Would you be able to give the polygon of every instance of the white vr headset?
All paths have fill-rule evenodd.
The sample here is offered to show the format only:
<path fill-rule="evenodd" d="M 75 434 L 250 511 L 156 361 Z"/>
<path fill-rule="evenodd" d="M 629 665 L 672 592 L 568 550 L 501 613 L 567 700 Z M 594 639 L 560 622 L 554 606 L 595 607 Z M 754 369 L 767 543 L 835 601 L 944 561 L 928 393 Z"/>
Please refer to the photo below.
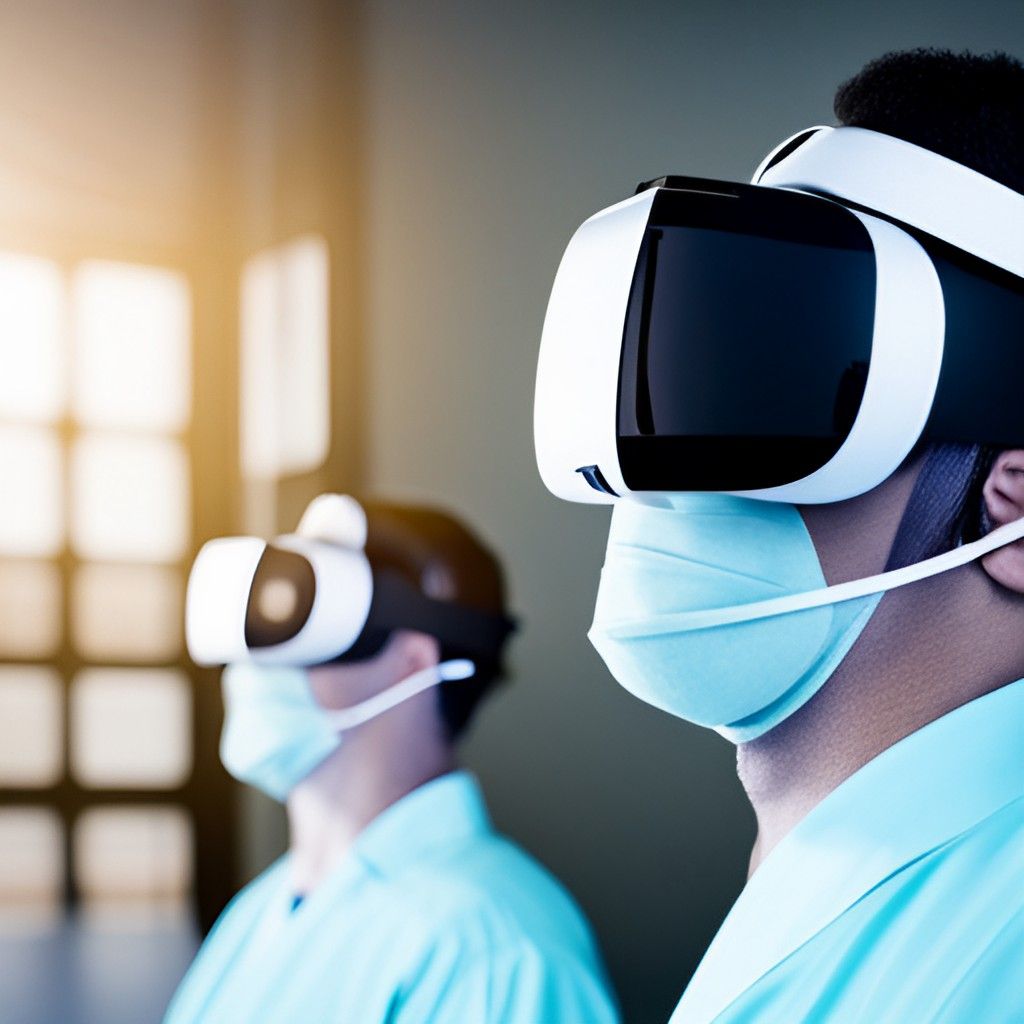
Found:
<path fill-rule="evenodd" d="M 535 438 L 540 475 L 554 495 L 580 503 L 690 491 L 712 491 L 790 503 L 830 503 L 867 492 L 891 475 L 920 441 L 985 443 L 1005 447 L 1024 447 L 1024 196 L 960 164 L 893 137 L 863 129 L 817 127 L 799 133 L 776 148 L 758 168 L 751 185 L 670 176 L 641 186 L 636 195 L 589 218 L 572 237 L 557 272 L 544 323 L 536 389 Z"/>
<path fill-rule="evenodd" d="M 365 553 L 371 525 L 361 504 L 347 495 L 323 495 L 310 504 L 295 534 L 278 537 L 269 543 L 257 537 L 223 537 L 205 543 L 192 566 L 186 597 L 186 640 L 190 655 L 197 664 L 210 666 L 238 662 L 302 666 L 372 657 L 395 629 L 415 629 L 429 634 L 470 657 L 494 658 L 514 625 L 510 619 L 428 596 L 395 570 L 376 566 Z"/>

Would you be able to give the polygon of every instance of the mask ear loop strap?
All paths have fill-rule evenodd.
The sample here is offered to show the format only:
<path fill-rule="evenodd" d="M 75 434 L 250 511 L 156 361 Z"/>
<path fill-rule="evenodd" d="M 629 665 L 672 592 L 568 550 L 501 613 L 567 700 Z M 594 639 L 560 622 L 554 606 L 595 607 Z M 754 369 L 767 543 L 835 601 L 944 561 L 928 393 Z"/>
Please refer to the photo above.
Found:
<path fill-rule="evenodd" d="M 350 707 L 325 713 L 331 724 L 339 732 L 347 731 L 371 720 L 428 689 L 444 682 L 467 679 L 477 672 L 475 664 L 468 659 L 453 659 L 418 671 L 378 694 Z"/>
<path fill-rule="evenodd" d="M 607 631 L 614 638 L 635 638 L 696 630 L 753 621 L 849 601 L 902 587 L 966 565 L 994 551 L 1024 538 L 1024 518 L 997 528 L 982 538 L 936 556 L 911 565 L 872 576 L 807 592 L 722 608 L 659 614 L 642 620 L 630 620 L 609 624 Z"/>

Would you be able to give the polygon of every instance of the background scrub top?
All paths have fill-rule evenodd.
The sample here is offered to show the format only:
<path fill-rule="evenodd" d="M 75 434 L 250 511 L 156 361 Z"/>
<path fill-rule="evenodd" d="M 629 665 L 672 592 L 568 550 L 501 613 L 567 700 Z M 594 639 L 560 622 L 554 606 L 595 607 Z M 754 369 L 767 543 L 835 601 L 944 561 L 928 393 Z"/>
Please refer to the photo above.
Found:
<path fill-rule="evenodd" d="M 343 863 L 295 908 L 287 855 L 238 894 L 214 927 L 171 1004 L 165 1024 L 200 1022 L 235 1024 L 332 1024 L 426 1024 L 604 1024 L 618 1019 L 593 940 L 581 912 L 558 882 L 519 848 L 493 831 L 477 784 L 467 773 L 454 773 L 427 783 L 387 809 L 361 833 Z"/>
<path fill-rule="evenodd" d="M 673 1016 L 672 1022 L 778 1022 L 999 1024 L 1024 1021 L 1024 684 L 1022 680 L 971 702 L 898 742 L 842 783 L 782 840 L 755 872 L 713 942 Z"/>

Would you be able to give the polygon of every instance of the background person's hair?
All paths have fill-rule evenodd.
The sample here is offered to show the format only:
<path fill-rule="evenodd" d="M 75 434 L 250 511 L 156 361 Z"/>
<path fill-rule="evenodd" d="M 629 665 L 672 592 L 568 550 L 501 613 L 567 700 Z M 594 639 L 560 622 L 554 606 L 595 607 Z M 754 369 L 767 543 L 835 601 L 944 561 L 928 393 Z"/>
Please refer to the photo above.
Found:
<path fill-rule="evenodd" d="M 375 565 L 395 570 L 428 596 L 499 616 L 507 615 L 503 570 L 497 557 L 459 518 L 439 509 L 374 501 L 363 501 L 372 526 L 367 543 L 367 553 Z M 454 644 L 441 643 L 440 659 L 470 658 L 476 665 L 476 672 L 471 678 L 444 684 L 436 688 L 440 712 L 450 739 L 455 739 L 465 730 L 482 698 L 504 677 L 503 644 L 488 657 Z"/>
<path fill-rule="evenodd" d="M 888 53 L 872 61 L 836 90 L 833 109 L 841 125 L 874 130 L 918 145 L 973 169 L 1024 194 L 1024 63 L 1005 53 L 978 54 L 921 48 Z M 927 445 L 925 461 L 895 538 L 887 568 L 893 569 L 929 558 L 987 531 L 981 488 L 997 453 L 992 449 L 969 445 Z"/>

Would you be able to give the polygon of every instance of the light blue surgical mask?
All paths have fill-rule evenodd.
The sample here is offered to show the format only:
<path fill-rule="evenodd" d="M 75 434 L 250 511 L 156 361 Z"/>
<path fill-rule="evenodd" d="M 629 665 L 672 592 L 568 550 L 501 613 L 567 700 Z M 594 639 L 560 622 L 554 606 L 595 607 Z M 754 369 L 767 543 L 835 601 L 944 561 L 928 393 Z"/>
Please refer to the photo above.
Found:
<path fill-rule="evenodd" d="M 827 586 L 813 543 L 797 510 L 790 505 L 720 495 L 698 494 L 673 497 L 671 509 L 622 500 L 615 505 L 590 639 L 619 683 L 639 698 L 683 719 L 715 729 L 737 744 L 761 736 L 801 707 L 821 688 L 861 634 L 882 597 L 882 592 L 739 622 L 722 622 L 720 610 L 821 590 Z"/>
<path fill-rule="evenodd" d="M 227 666 L 222 681 L 225 704 L 225 717 L 220 746 L 221 761 L 232 776 L 283 803 L 290 791 L 341 746 L 345 732 L 369 721 L 428 688 L 449 681 L 466 679 L 476 671 L 472 661 L 455 659 L 422 669 L 359 704 L 338 710 L 323 709 L 314 699 L 306 672 L 298 668 L 243 663 Z"/>

